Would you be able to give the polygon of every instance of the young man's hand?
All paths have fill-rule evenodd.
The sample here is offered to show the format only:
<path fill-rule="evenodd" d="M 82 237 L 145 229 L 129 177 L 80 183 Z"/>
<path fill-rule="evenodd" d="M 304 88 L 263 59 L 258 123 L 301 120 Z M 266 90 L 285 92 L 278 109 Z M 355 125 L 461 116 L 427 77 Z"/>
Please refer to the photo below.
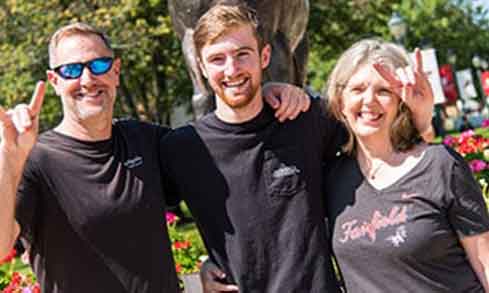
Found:
<path fill-rule="evenodd" d="M 200 274 L 203 290 L 204 293 L 230 292 L 238 292 L 239 288 L 235 285 L 231 285 L 222 283 L 217 280 L 225 280 L 226 276 L 224 272 L 223 272 L 213 263 L 209 260 L 206 260 L 201 267 Z"/>

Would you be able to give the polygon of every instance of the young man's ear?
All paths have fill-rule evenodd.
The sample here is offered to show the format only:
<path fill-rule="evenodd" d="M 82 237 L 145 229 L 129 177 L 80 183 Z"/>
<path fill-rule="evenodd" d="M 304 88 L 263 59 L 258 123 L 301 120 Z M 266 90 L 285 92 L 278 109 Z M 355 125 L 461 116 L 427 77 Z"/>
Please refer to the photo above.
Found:
<path fill-rule="evenodd" d="M 270 44 L 267 44 L 262 48 L 260 57 L 261 59 L 261 63 L 262 69 L 263 69 L 267 68 L 270 62 L 271 56 L 271 52 L 272 48 L 271 48 Z"/>

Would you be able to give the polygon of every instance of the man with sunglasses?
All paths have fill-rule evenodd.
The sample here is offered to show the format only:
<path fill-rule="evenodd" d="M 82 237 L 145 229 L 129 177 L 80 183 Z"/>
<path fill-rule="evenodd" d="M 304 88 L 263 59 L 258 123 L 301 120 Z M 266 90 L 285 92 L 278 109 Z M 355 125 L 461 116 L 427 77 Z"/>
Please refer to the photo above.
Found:
<path fill-rule="evenodd" d="M 86 24 L 77 23 L 60 28 L 52 37 L 49 47 L 50 68 L 47 72 L 48 80 L 61 98 L 63 109 L 63 119 L 57 127 L 44 133 L 37 140 L 38 118 L 44 93 L 44 82 L 38 85 L 30 105 L 21 105 L 7 112 L 0 108 L 0 190 L 0 257 L 8 253 L 18 236 L 29 252 L 31 265 L 44 292 L 178 292 L 178 284 L 163 213 L 166 205 L 174 202 L 164 194 L 161 183 L 160 162 L 159 142 L 169 132 L 168 128 L 132 120 L 113 121 L 113 108 L 119 79 L 121 60 L 115 57 L 108 40 L 103 34 Z M 285 114 L 295 114 L 282 107 L 278 108 Z M 306 106 L 296 102 L 296 109 Z"/>
<path fill-rule="evenodd" d="M 16 221 L 4 227 L 12 232 L 5 243 L 11 244 L 18 234 L 22 242 L 29 252 L 31 265 L 40 283 L 42 292 L 178 292 L 178 284 L 163 212 L 166 204 L 160 180 L 158 143 L 170 129 L 133 120 L 113 121 L 113 110 L 119 78 L 121 61 L 115 57 L 108 40 L 103 34 L 88 25 L 78 23 L 61 28 L 53 36 L 49 46 L 50 68 L 47 72 L 47 78 L 62 100 L 63 118 L 58 126 L 41 134 L 24 167 L 15 162 L 15 170 L 23 170 L 23 176 L 13 182 L 19 182 L 15 217 Z M 31 147 L 35 140 L 35 128 L 20 123 L 38 115 L 41 94 L 36 94 L 33 100 L 34 107 L 23 112 L 14 111 L 9 129 L 13 140 L 5 139 L 15 151 L 16 146 Z M 14 152 L 9 156 L 22 163 L 29 152 L 26 148 L 22 153 Z M 3 113 L 3 125 L 8 124 L 9 113 Z M 26 137 L 30 138 L 28 144 L 20 143 Z M 2 173 L 13 174 L 5 168 Z M 15 190 L 14 184 L 10 184 L 10 190 Z"/>

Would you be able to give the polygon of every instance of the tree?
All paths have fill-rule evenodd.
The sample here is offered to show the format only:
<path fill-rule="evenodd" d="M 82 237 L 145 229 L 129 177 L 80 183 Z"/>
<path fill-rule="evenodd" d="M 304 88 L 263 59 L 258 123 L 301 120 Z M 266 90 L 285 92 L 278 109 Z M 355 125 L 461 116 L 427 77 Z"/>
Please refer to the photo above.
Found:
<path fill-rule="evenodd" d="M 371 1 L 367 0 L 318 0 L 311 2 L 311 16 L 309 26 L 311 41 L 311 51 L 309 67 L 309 79 L 312 86 L 317 89 L 322 88 L 339 55 L 356 41 L 365 37 L 378 37 L 388 40 L 392 40 L 387 25 L 393 11 L 398 11 L 403 15 L 409 27 L 405 45 L 408 50 L 412 50 L 416 47 L 427 43 L 437 50 L 439 63 L 446 63 L 446 55 L 448 48 L 454 49 L 458 57 L 458 67 L 470 66 L 471 57 L 475 53 L 488 56 L 489 44 L 487 40 L 489 36 L 489 27 L 488 12 L 481 8 L 473 7 L 471 1 L 461 0 L 406 0 L 402 1 L 388 0 Z"/>

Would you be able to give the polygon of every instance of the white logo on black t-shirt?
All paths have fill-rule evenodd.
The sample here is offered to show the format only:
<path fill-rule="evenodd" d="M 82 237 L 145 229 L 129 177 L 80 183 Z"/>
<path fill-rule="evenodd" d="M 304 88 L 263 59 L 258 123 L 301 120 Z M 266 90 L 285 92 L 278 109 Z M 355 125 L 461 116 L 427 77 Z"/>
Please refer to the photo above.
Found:
<path fill-rule="evenodd" d="M 281 164 L 280 168 L 274 171 L 272 175 L 274 179 L 275 178 L 279 178 L 292 175 L 298 173 L 300 173 L 300 170 L 295 166 L 287 166 L 283 164 Z"/>
<path fill-rule="evenodd" d="M 124 166 L 130 169 L 137 167 L 143 164 L 143 158 L 139 156 L 136 156 L 135 158 L 129 159 L 124 162 Z"/>

